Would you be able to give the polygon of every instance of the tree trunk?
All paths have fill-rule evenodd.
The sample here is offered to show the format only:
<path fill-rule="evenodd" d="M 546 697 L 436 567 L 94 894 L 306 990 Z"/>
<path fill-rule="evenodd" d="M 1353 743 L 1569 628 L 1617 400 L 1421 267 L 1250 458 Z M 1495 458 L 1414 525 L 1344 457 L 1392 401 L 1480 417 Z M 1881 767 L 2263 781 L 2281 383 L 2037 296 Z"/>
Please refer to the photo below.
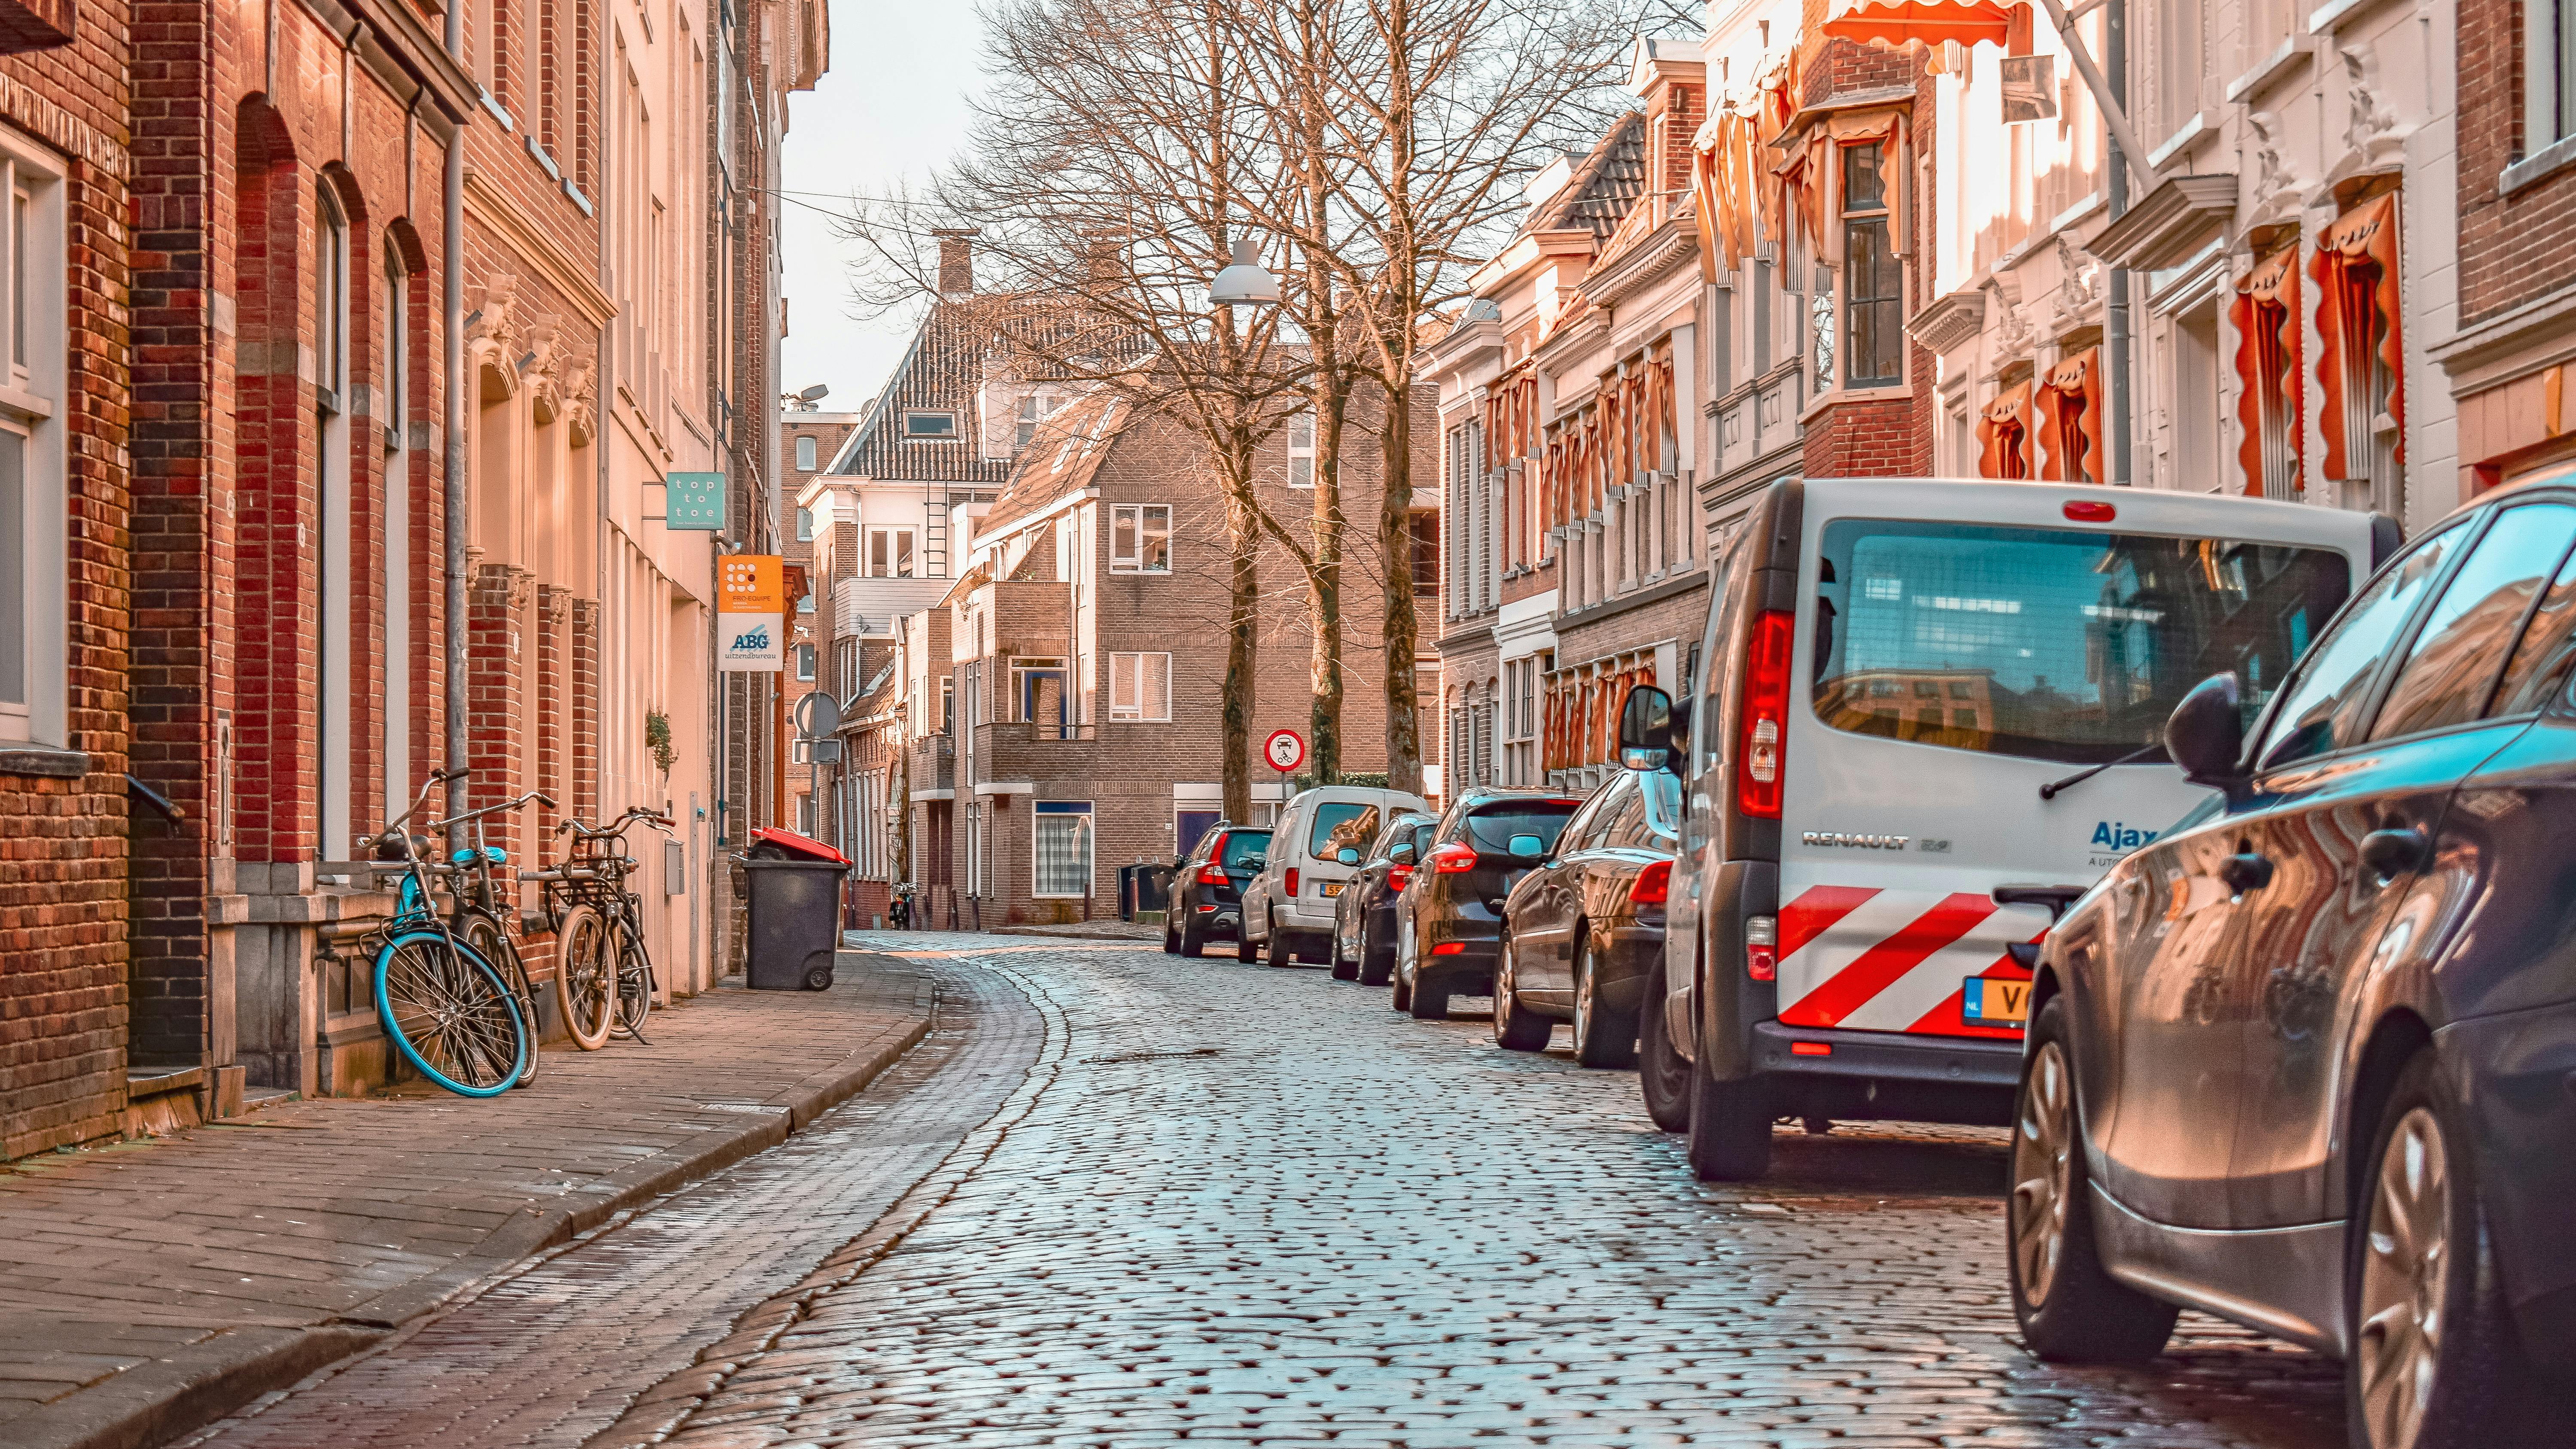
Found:
<path fill-rule="evenodd" d="M 1390 788 L 1423 794 L 1423 769 L 1415 660 L 1418 642 L 1418 622 L 1415 611 L 1410 514 L 1412 422 L 1410 393 L 1402 388 L 1389 390 L 1386 420 L 1381 431 L 1384 481 L 1378 529 L 1383 554 L 1384 600 L 1382 633 L 1387 700 L 1386 747 Z"/>
<path fill-rule="evenodd" d="M 1315 784 L 1336 783 L 1342 776 L 1342 717 L 1346 693 L 1342 607 L 1342 575 L 1347 527 L 1339 486 L 1341 445 L 1346 432 L 1350 386 L 1347 374 L 1336 367 L 1319 380 L 1317 387 L 1314 492 L 1314 566 L 1310 574 L 1309 603 L 1312 627 L 1309 771 Z"/>
<path fill-rule="evenodd" d="M 1227 657 L 1222 706 L 1222 803 L 1226 820 L 1247 825 L 1253 818 L 1250 790 L 1250 736 L 1256 699 L 1259 589 L 1258 562 L 1260 547 L 1258 524 L 1245 491 L 1248 483 L 1227 488 L 1227 523 L 1229 552 Z"/>

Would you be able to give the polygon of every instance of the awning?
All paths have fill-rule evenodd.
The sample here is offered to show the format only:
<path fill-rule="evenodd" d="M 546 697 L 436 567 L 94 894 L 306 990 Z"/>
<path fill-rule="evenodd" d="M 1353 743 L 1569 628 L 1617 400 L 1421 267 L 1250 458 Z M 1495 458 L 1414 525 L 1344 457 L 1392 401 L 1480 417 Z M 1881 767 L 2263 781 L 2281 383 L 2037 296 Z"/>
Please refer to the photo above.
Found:
<path fill-rule="evenodd" d="M 1915 43 L 1934 49 L 1946 43 L 2006 45 L 2012 34 L 2014 10 L 2028 11 L 2026 6 L 2001 4 L 1994 0 L 1862 0 L 1853 8 L 1821 25 L 1821 34 L 1898 49 Z"/>
<path fill-rule="evenodd" d="M 2030 455 L 2033 382 L 2027 380 L 2003 392 L 1983 409 L 1977 429 L 1980 445 L 1979 476 L 1996 479 L 2028 479 L 2034 476 Z"/>
<path fill-rule="evenodd" d="M 2324 447 L 2324 477 L 2339 480 L 2368 476 L 2368 467 L 2353 468 L 2351 451 L 2368 447 L 2381 407 L 2398 428 L 2394 458 L 2404 463 L 2402 317 L 2399 294 L 2397 193 L 2391 191 L 2348 211 L 2327 228 L 2309 268 L 2319 287 L 2316 316 L 2322 343 L 2316 373 L 2323 390 L 2320 426 Z M 2375 373 L 2374 362 L 2387 371 Z"/>
<path fill-rule="evenodd" d="M 2031 399 L 2040 421 L 2039 439 L 2043 456 L 2039 476 L 2046 481 L 2104 483 L 2102 460 L 2103 390 L 2098 346 L 2063 360 L 2048 370 Z"/>
<path fill-rule="evenodd" d="M 2246 496 L 2294 499 L 2300 495 L 2303 444 L 2302 387 L 2299 373 L 2303 330 L 2300 316 L 2298 254 L 2295 242 L 2262 258 L 2239 286 L 2230 308 L 2230 321 L 2238 340 L 2235 363 L 2241 386 L 2238 407 L 2241 439 L 2238 454 Z"/>

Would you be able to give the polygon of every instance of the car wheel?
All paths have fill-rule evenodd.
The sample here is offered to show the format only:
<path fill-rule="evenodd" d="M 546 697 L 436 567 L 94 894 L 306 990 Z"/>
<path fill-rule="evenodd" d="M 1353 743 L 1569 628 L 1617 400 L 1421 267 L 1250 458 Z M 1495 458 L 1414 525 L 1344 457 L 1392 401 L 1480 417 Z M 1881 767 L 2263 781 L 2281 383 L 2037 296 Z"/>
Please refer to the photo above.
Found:
<path fill-rule="evenodd" d="M 1575 971 L 1573 1035 L 1576 1060 L 1585 1067 L 1624 1068 L 1637 1064 L 1637 1022 L 1634 1016 L 1609 1007 L 1600 1000 L 1598 979 L 1600 964 L 1595 938 L 1587 930 L 1579 932 Z"/>
<path fill-rule="evenodd" d="M 1169 955 L 1178 954 L 1177 928 L 1175 920 L 1167 913 L 1166 929 L 1163 935 L 1163 953 Z"/>
<path fill-rule="evenodd" d="M 2053 999 L 2032 1024 L 2014 1116 L 2007 1227 L 2009 1274 L 2014 1306 L 2027 1346 L 2042 1360 L 2061 1362 L 2123 1362 L 2153 1357 L 2170 1338 L 2178 1308 L 2147 1296 L 2111 1278 L 2099 1260 L 2064 1002 Z"/>
<path fill-rule="evenodd" d="M 1356 955 L 1346 955 L 1343 946 L 1343 936 L 1337 924 L 1331 939 L 1331 975 L 1333 980 L 1346 982 L 1357 981 L 1359 974 L 1359 964 Z"/>
<path fill-rule="evenodd" d="M 1409 993 L 1408 1010 L 1416 1020 L 1447 1020 L 1453 988 L 1448 982 L 1428 983 L 1419 980 L 1418 974 Z"/>
<path fill-rule="evenodd" d="M 1521 1005 L 1518 1000 L 1514 967 L 1515 949 L 1506 923 L 1499 962 L 1492 991 L 1493 1009 L 1493 1033 L 1496 1044 L 1503 1049 L 1526 1052 L 1544 1051 L 1552 1034 L 1552 1022 Z"/>
<path fill-rule="evenodd" d="M 1357 928 L 1356 963 L 1356 979 L 1364 986 L 1382 986 L 1387 984 L 1392 973 L 1393 961 L 1392 948 L 1376 948 L 1371 941 L 1365 915 Z"/>
<path fill-rule="evenodd" d="M 2347 1424 L 2353 1449 L 2469 1449 L 2473 1446 L 2570 1442 L 2570 1430 L 2550 1416 L 2533 1388 L 2539 1376 L 2523 1351 L 2504 1299 L 2470 1151 L 2473 1140 L 2428 1048 L 2401 1072 L 2357 1168 L 2358 1196 L 2349 1224 L 2345 1288 L 2351 1349 L 2346 1366 Z"/>
<path fill-rule="evenodd" d="M 1267 965 L 1273 968 L 1286 968 L 1294 964 L 1296 956 L 1287 934 L 1273 917 L 1269 922 L 1264 944 L 1264 958 Z"/>
<path fill-rule="evenodd" d="M 1407 968 L 1404 944 L 1409 942 L 1410 922 L 1399 915 L 1399 944 L 1393 955 L 1390 968 L 1391 991 L 1390 996 L 1391 1009 L 1400 1012 L 1410 1012 L 1413 982 L 1411 972 Z"/>
<path fill-rule="evenodd" d="M 1203 957 L 1207 938 L 1198 927 L 1197 915 L 1183 907 L 1178 936 L 1177 954 L 1185 958 L 1197 959 Z"/>
<path fill-rule="evenodd" d="M 1676 1050 L 1667 1026 L 1665 992 L 1662 972 L 1658 969 L 1653 980 L 1654 995 L 1646 1004 L 1639 1023 L 1639 1059 L 1641 1091 L 1649 1117 L 1659 1129 L 1673 1133 L 1688 1128 L 1693 1064 Z"/>

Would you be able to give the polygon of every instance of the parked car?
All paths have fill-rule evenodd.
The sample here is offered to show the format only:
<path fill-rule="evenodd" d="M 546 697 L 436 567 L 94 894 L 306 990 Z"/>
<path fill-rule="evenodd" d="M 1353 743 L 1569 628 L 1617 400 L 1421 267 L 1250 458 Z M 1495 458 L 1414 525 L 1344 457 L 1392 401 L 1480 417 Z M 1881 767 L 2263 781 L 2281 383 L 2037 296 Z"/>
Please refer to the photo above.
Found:
<path fill-rule="evenodd" d="M 1328 964 L 1337 899 L 1360 865 L 1339 859 L 1344 850 L 1364 851 L 1377 835 L 1386 816 L 1399 809 L 1426 813 L 1429 804 L 1419 796 L 1386 788 L 1332 784 L 1302 791 L 1287 803 L 1277 824 L 1265 867 L 1249 878 L 1243 896 L 1246 953 L 1258 947 L 1272 966 L 1287 966 L 1293 961 Z"/>
<path fill-rule="evenodd" d="M 2040 950 L 2014 1136 L 2009 1280 L 2026 1339 L 2043 1358 L 2144 1358 L 2164 1345 L 2180 1305 L 2197 1308 L 2346 1359 L 2352 1442 L 2367 1449 L 2576 1441 L 2553 1375 L 2576 1369 L 2576 1257 L 2566 1216 L 2576 1185 L 2576 694 L 2576 471 L 2484 500 L 2431 530 L 2378 574 L 2259 712 L 2257 687 L 2237 671 L 2207 679 L 2173 711 L 2165 739 L 2191 780 L 2218 793 L 2118 864 L 2074 905 Z"/>
<path fill-rule="evenodd" d="M 1428 813 L 1404 811 L 1390 817 L 1336 902 L 1332 975 L 1337 979 L 1380 987 L 1387 983 L 1394 959 L 1394 901 L 1427 851 L 1438 817 Z"/>
<path fill-rule="evenodd" d="M 1547 1047 L 1555 1021 L 1571 1022 L 1576 1059 L 1585 1066 L 1624 1067 L 1634 1064 L 1641 1001 L 1663 962 L 1666 895 L 1682 806 L 1678 782 L 1670 773 L 1621 771 L 1600 787 L 1568 823 L 1547 856 L 1513 886 L 1505 901 L 1505 931 L 1493 993 L 1495 1040 L 1506 1049 L 1533 1051 Z"/>
<path fill-rule="evenodd" d="M 1439 818 L 1427 857 L 1397 899 L 1397 954 L 1390 988 L 1393 1008 L 1421 1019 L 1445 1019 L 1452 995 L 1489 993 L 1500 952 L 1503 903 L 1512 886 L 1544 859 L 1583 800 L 1577 795 L 1549 791 L 1486 788 L 1464 791 Z"/>
<path fill-rule="evenodd" d="M 1899 1119 L 2004 1124 L 2019 1080 L 2029 972 L 2007 949 L 2037 940 L 2049 922 L 2036 898 L 1993 899 L 1993 887 L 2023 880 L 2081 888 L 2207 797 L 2161 756 L 2161 722 L 2191 685 L 2219 669 L 2237 669 L 2253 704 L 2269 697 L 2396 532 L 2389 520 L 2301 504 L 2047 483 L 1784 479 L 1769 486 L 1716 564 L 1694 700 L 1685 707 L 1651 685 L 1631 690 L 1620 716 L 1624 760 L 1677 772 L 1688 804 L 1671 880 L 1663 990 L 1641 1020 L 1641 1082 L 1658 1123 L 1687 1126 L 1689 1163 L 1702 1179 L 1749 1179 L 1767 1172 L 1776 1119 Z"/>
<path fill-rule="evenodd" d="M 1221 823 L 1209 829 L 1176 869 L 1166 916 L 1165 951 L 1187 957 L 1199 958 L 1210 941 L 1235 941 L 1241 954 L 1241 888 L 1262 865 L 1272 836 L 1269 830 Z"/>

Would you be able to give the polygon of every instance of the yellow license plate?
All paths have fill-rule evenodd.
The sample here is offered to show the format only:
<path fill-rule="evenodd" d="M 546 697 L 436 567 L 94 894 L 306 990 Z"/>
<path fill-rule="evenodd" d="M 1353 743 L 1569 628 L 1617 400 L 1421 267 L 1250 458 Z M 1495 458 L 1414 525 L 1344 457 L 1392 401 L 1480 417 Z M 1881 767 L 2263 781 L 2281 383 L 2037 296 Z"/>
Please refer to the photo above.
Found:
<path fill-rule="evenodd" d="M 1336 897 L 1341 894 L 1346 882 L 1324 882 L 1320 884 L 1320 894 L 1326 898 Z"/>
<path fill-rule="evenodd" d="M 1963 1018 L 1969 1023 L 1991 1026 L 2024 1026 L 2028 1020 L 2032 981 L 1980 978 L 1966 979 L 1963 996 Z"/>

